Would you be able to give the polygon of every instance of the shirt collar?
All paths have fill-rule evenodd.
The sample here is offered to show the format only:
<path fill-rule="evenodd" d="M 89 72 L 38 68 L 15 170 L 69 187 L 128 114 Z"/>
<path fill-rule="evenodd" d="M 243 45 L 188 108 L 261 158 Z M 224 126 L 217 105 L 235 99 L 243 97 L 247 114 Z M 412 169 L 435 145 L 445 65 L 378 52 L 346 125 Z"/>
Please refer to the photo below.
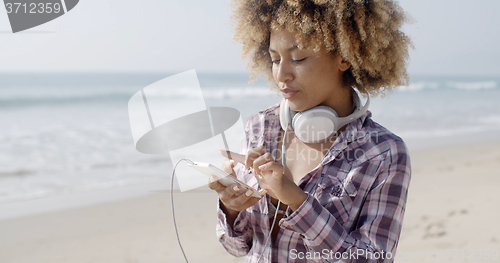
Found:
<path fill-rule="evenodd" d="M 361 132 L 365 123 L 365 121 L 369 119 L 372 115 L 370 111 L 368 111 L 356 120 L 348 124 L 346 128 L 339 136 L 339 138 L 343 138 L 345 140 L 349 143 L 356 140 L 366 136 L 366 133 L 362 132 Z"/>

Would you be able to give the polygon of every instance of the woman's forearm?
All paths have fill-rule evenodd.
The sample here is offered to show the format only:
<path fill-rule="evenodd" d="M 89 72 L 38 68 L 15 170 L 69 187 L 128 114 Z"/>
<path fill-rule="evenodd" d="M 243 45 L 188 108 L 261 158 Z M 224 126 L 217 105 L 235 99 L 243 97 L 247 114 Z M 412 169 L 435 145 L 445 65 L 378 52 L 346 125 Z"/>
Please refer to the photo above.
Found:
<path fill-rule="evenodd" d="M 228 225 L 232 227 L 239 213 L 239 211 L 233 210 L 228 208 L 224 205 L 222 201 L 220 201 L 220 205 L 221 209 L 224 213 L 226 216 L 226 220 Z"/>

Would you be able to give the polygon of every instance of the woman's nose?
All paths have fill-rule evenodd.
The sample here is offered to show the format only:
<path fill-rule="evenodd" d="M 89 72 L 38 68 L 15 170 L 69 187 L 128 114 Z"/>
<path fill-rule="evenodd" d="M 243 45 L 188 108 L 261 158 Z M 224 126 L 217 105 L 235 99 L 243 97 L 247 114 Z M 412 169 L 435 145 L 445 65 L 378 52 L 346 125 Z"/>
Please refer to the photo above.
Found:
<path fill-rule="evenodd" d="M 294 79 L 293 73 L 289 64 L 285 62 L 282 61 L 281 63 L 277 65 L 277 69 L 276 80 L 278 82 L 285 83 L 290 81 Z"/>

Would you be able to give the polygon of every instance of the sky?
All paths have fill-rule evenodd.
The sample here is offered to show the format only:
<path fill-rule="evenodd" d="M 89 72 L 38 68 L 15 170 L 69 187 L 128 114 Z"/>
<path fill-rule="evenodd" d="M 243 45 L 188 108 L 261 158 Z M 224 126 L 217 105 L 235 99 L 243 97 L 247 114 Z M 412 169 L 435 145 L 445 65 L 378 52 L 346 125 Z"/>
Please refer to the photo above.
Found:
<path fill-rule="evenodd" d="M 202 72 L 245 72 L 245 62 L 241 58 L 240 46 L 233 41 L 229 1 L 213 0 L 143 0 L 139 1 L 119 0 L 81 0 L 75 8 L 63 16 L 40 26 L 18 33 L 12 34 L 6 11 L 0 8 L 0 72 L 180 72 L 192 69 Z M 411 37 L 415 47 L 410 53 L 409 74 L 417 75 L 500 75 L 500 16 L 496 14 L 500 8 L 500 0 L 401 0 L 399 5 L 414 18 L 414 23 L 406 25 L 402 30 Z"/>

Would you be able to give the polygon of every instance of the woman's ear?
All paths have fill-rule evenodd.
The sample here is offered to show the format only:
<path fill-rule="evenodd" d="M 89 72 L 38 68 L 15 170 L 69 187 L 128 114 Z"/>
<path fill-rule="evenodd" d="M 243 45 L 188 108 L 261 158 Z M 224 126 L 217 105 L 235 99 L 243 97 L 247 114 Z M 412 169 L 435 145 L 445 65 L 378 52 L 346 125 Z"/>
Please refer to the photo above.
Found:
<path fill-rule="evenodd" d="M 349 69 L 351 65 L 351 63 L 342 58 L 340 58 L 342 60 L 339 63 L 339 70 L 344 72 L 345 71 Z"/>

